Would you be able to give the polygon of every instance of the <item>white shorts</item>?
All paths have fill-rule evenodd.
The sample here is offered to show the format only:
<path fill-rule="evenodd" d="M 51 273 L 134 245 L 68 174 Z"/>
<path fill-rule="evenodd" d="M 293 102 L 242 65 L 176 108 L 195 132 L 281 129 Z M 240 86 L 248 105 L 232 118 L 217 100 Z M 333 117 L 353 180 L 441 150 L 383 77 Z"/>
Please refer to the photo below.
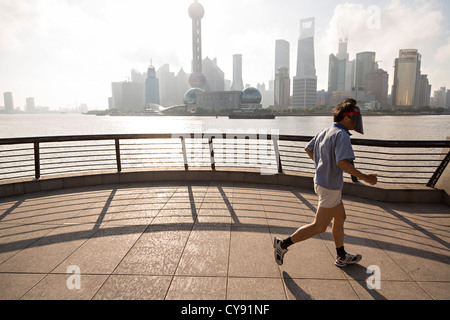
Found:
<path fill-rule="evenodd" d="M 342 201 L 341 196 L 342 198 L 342 190 L 331 190 L 315 184 L 314 189 L 316 193 L 319 197 L 319 206 L 323 207 L 324 208 L 333 208 L 339 205 Z"/>

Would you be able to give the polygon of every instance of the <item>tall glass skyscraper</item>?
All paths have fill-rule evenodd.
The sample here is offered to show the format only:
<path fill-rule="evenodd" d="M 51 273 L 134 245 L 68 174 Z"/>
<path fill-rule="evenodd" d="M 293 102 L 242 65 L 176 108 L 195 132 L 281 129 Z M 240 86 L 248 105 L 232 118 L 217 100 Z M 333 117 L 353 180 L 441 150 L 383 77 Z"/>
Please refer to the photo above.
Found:
<path fill-rule="evenodd" d="M 315 66 L 314 45 L 314 30 L 315 18 L 310 18 L 306 19 L 302 19 L 300 23 L 301 24 L 300 37 L 298 42 L 297 73 L 293 80 L 293 108 L 308 108 L 316 106 L 317 86 L 317 79 Z"/>
<path fill-rule="evenodd" d="M 274 104 L 275 108 L 282 109 L 290 107 L 290 88 L 291 84 L 290 79 L 290 46 L 289 42 L 285 40 L 280 39 L 276 40 L 275 53 L 275 81 L 274 100 Z"/>
<path fill-rule="evenodd" d="M 366 75 L 378 69 L 377 65 L 375 60 L 376 54 L 375 52 L 361 52 L 356 54 L 355 77 L 355 83 L 356 91 L 365 91 L 365 79 Z"/>
<path fill-rule="evenodd" d="M 231 90 L 234 91 L 242 91 L 244 88 L 242 76 L 242 54 L 237 54 L 233 55 L 233 81 L 231 86 Z"/>
<path fill-rule="evenodd" d="M 394 75 L 394 79 L 392 91 L 393 106 L 400 107 L 418 107 L 419 103 L 421 56 L 416 49 L 403 49 L 399 51 L 399 58 L 395 58 Z"/>
<path fill-rule="evenodd" d="M 149 67 L 148 66 L 147 77 L 145 84 L 145 100 L 146 104 L 160 104 L 159 87 L 159 80 L 156 76 L 156 72 L 155 68 L 151 63 Z"/>

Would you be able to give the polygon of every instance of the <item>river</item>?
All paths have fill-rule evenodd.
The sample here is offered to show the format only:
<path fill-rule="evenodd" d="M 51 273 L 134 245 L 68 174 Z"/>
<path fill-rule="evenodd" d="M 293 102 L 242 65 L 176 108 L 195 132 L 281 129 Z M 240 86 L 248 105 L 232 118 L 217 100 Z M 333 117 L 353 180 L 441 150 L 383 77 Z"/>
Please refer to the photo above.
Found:
<path fill-rule="evenodd" d="M 0 114 L 0 138 L 54 136 L 73 135 L 147 133 L 194 133 L 215 131 L 229 133 L 275 133 L 291 135 L 313 136 L 333 123 L 332 116 L 294 116 L 278 117 L 272 120 L 255 119 L 251 120 L 243 119 L 229 119 L 225 117 L 139 116 L 102 116 L 75 114 Z M 450 115 L 422 115 L 418 116 L 364 116 L 364 123 L 365 135 L 354 133 L 352 138 L 391 140 L 445 140 L 450 134 Z"/>

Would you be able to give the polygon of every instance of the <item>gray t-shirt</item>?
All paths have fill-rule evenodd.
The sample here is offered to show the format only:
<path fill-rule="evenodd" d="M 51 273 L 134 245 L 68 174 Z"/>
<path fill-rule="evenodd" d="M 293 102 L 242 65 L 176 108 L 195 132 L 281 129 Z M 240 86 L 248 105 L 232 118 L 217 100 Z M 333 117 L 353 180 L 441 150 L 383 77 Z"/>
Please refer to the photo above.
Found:
<path fill-rule="evenodd" d="M 343 170 L 338 167 L 337 163 L 342 160 L 353 160 L 355 157 L 351 143 L 350 134 L 346 128 L 339 124 L 336 124 L 324 130 L 309 142 L 307 148 L 314 153 L 314 160 L 316 171 L 314 179 L 314 183 L 330 190 L 339 190 L 343 189 Z"/>

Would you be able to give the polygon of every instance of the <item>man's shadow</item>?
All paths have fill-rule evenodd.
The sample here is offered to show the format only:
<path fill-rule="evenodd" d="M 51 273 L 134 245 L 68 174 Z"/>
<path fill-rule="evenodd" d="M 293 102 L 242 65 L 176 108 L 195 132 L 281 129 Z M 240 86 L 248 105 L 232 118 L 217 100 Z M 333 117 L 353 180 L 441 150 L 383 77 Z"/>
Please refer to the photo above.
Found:
<path fill-rule="evenodd" d="M 283 279 L 285 284 L 287 288 L 290 292 L 295 298 L 297 300 L 313 300 L 313 298 L 307 293 L 296 283 L 294 279 L 292 279 L 290 275 L 285 271 L 283 271 Z"/>
<path fill-rule="evenodd" d="M 370 289 L 367 285 L 366 280 L 373 274 L 368 274 L 366 268 L 360 265 L 356 264 L 354 265 L 347 266 L 341 269 L 350 277 L 354 279 L 356 283 L 360 285 L 376 300 L 387 300 L 387 298 L 382 295 L 375 289 Z M 304 291 L 286 271 L 283 271 L 283 279 L 286 286 L 289 291 L 294 296 L 296 300 L 315 300 L 311 295 Z"/>
<path fill-rule="evenodd" d="M 340 269 L 350 277 L 354 279 L 356 283 L 366 290 L 375 300 L 387 300 L 387 298 L 381 294 L 375 289 L 370 289 L 367 284 L 367 279 L 373 275 L 373 273 L 369 273 L 367 272 L 367 268 L 358 264 L 353 264 L 355 265 L 349 265 Z"/>

